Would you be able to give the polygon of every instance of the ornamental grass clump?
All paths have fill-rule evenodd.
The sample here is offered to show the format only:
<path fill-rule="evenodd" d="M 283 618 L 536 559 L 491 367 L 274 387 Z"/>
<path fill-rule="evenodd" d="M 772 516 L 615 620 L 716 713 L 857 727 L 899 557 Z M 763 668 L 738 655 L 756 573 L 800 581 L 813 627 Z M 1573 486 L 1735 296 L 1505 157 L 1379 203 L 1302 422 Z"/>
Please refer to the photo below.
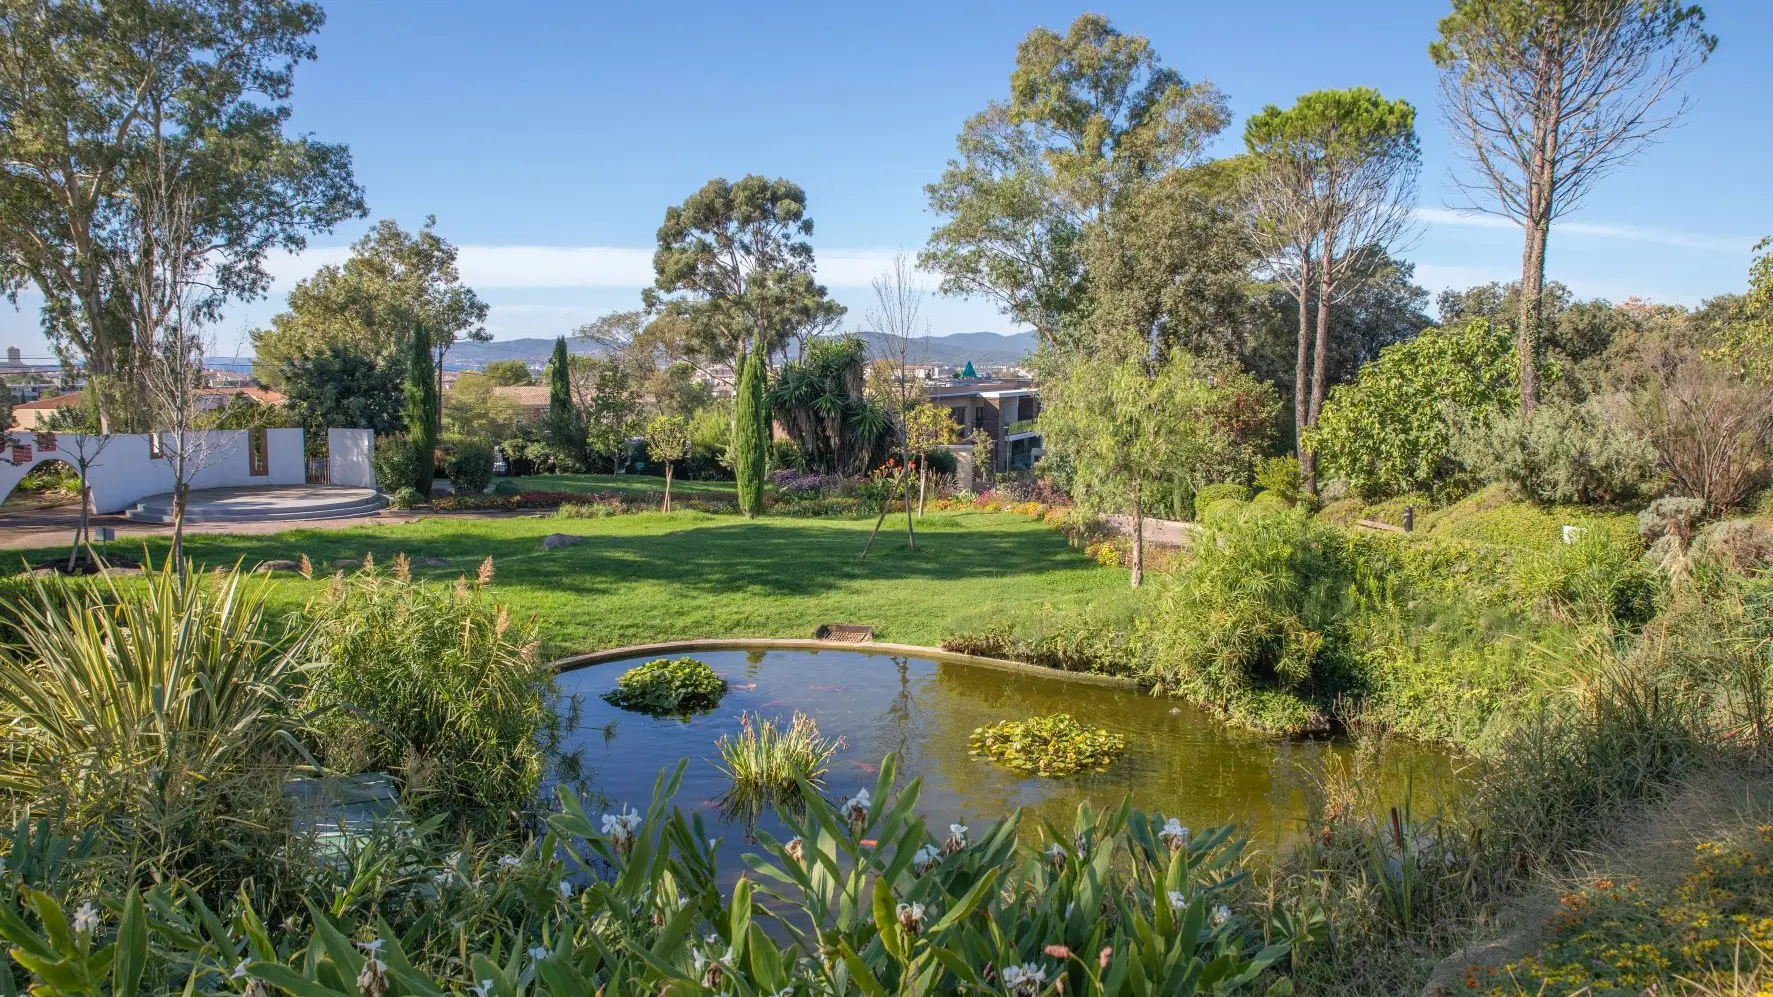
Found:
<path fill-rule="evenodd" d="M 1126 750 L 1126 739 L 1103 729 L 1084 726 L 1065 713 L 1015 721 L 1003 721 L 976 728 L 968 742 L 973 754 L 986 757 L 1018 772 L 1052 777 L 1103 771 Z"/>
<path fill-rule="evenodd" d="M 843 745 L 842 739 L 824 737 L 813 718 L 797 711 L 786 724 L 772 718 L 756 722 L 750 714 L 740 714 L 741 731 L 737 737 L 722 735 L 716 742 L 717 768 L 730 779 L 734 790 L 756 794 L 774 795 L 796 792 L 801 784 L 820 786 L 831 758 Z"/>
<path fill-rule="evenodd" d="M 715 708 L 728 689 L 728 682 L 705 663 L 688 657 L 673 659 L 657 659 L 628 670 L 618 680 L 616 687 L 604 695 L 605 701 L 620 708 L 660 716 L 685 716 Z"/>
<path fill-rule="evenodd" d="M 474 579 L 462 578 L 452 587 L 415 582 L 403 555 L 389 571 L 368 560 L 357 574 L 338 573 L 325 593 L 306 609 L 315 626 L 311 654 L 322 664 L 307 692 L 306 706 L 314 712 L 322 760 L 336 772 L 388 771 L 399 779 L 410 807 L 420 816 L 448 815 L 455 823 L 489 833 L 505 829 L 515 816 L 533 808 L 544 774 L 557 763 L 561 723 L 552 668 L 542 659 L 533 620 L 517 620 L 491 593 L 493 571 L 490 557 Z"/>

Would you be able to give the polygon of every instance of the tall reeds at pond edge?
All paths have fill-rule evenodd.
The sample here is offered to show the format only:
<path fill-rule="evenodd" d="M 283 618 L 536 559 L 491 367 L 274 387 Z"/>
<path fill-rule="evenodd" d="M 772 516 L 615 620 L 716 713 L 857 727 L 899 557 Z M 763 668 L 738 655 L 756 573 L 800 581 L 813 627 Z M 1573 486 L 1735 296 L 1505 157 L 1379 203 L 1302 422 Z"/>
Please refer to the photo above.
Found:
<path fill-rule="evenodd" d="M 494 568 L 489 557 L 473 578 L 461 577 L 453 587 L 415 582 L 403 558 L 384 569 L 367 557 L 361 570 L 336 574 L 328 588 L 304 613 L 313 627 L 308 646 L 317 664 L 305 693 L 322 762 L 336 771 L 390 771 L 401 781 L 404 799 L 416 816 L 446 815 L 452 823 L 485 834 L 498 834 L 537 809 L 539 787 L 552 766 L 570 778 L 576 766 L 558 751 L 564 724 L 552 668 L 542 658 L 533 619 L 518 619 L 492 595 Z"/>

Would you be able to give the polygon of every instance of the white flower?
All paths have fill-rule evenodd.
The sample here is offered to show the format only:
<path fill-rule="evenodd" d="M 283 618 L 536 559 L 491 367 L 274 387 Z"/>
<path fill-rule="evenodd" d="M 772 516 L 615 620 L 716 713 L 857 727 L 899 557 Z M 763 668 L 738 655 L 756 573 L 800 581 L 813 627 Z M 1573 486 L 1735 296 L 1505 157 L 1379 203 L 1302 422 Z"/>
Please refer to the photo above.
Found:
<path fill-rule="evenodd" d="M 871 796 L 866 788 L 858 790 L 856 795 L 846 800 L 840 809 L 842 813 L 858 831 L 865 823 L 867 819 L 867 812 L 871 805 Z"/>
<path fill-rule="evenodd" d="M 1006 967 L 1002 972 L 1002 982 L 1014 994 L 1030 997 L 1039 993 L 1046 979 L 1046 970 L 1033 963 L 1018 966 L 1014 965 Z"/>
<path fill-rule="evenodd" d="M 384 944 L 384 940 L 378 938 L 368 942 L 360 942 L 356 943 L 358 947 L 367 953 L 374 955 L 378 955 Z"/>
<path fill-rule="evenodd" d="M 241 959 L 233 969 L 228 978 L 234 980 L 240 979 L 248 975 L 248 971 L 249 959 Z"/>
<path fill-rule="evenodd" d="M 563 899 L 570 900 L 574 894 L 574 889 L 571 883 L 567 880 L 561 880 L 556 888 Z"/>
<path fill-rule="evenodd" d="M 1063 866 L 1067 858 L 1067 854 L 1063 847 L 1055 842 L 1047 849 L 1043 853 L 1048 860 L 1057 868 Z"/>
<path fill-rule="evenodd" d="M 91 933 L 97 930 L 100 923 L 100 918 L 98 910 L 92 902 L 84 902 L 76 912 L 72 921 L 72 928 L 77 933 Z"/>
<path fill-rule="evenodd" d="M 469 988 L 477 997 L 488 997 L 493 986 L 494 981 L 490 979 L 484 979 Z"/>
<path fill-rule="evenodd" d="M 516 867 L 520 864 L 520 860 L 516 856 L 510 855 L 504 855 L 498 861 L 498 865 L 502 868 L 512 868 Z"/>
<path fill-rule="evenodd" d="M 793 997 L 794 989 L 792 985 L 785 987 L 770 997 Z"/>
<path fill-rule="evenodd" d="M 543 946 L 536 946 L 529 949 L 528 953 L 531 958 L 536 961 L 542 961 L 550 955 L 550 950 Z"/>
<path fill-rule="evenodd" d="M 1187 846 L 1190 840 L 1191 833 L 1189 828 L 1180 824 L 1179 820 L 1173 817 L 1168 819 L 1158 834 L 1159 839 L 1165 843 L 1173 851 L 1177 851 Z"/>
<path fill-rule="evenodd" d="M 919 875 L 926 874 L 939 860 L 942 853 L 932 845 L 927 844 L 914 853 L 913 866 L 914 872 Z"/>
<path fill-rule="evenodd" d="M 1214 906 L 1211 915 L 1213 924 L 1216 926 L 1222 925 L 1231 918 L 1232 914 L 1231 910 L 1226 904 L 1219 904 Z"/>
<path fill-rule="evenodd" d="M 632 810 L 626 808 L 618 813 L 606 813 L 601 816 L 601 827 L 603 835 L 609 838 L 617 851 L 625 855 L 643 822 L 643 818 Z"/>
<path fill-rule="evenodd" d="M 924 923 L 925 907 L 922 903 L 901 903 L 897 905 L 896 912 L 898 922 L 907 933 L 915 937 L 921 932 Z"/>
<path fill-rule="evenodd" d="M 1187 905 L 1187 899 L 1183 893 L 1178 891 L 1168 891 L 1167 895 L 1168 903 L 1173 911 L 1178 911 Z"/>
<path fill-rule="evenodd" d="M 966 835 L 968 828 L 961 824 L 950 824 L 950 837 L 944 843 L 943 851 L 948 854 L 952 854 L 961 850 L 966 846 Z"/>
<path fill-rule="evenodd" d="M 441 889 L 450 885 L 454 877 L 453 873 L 448 870 L 444 870 L 433 875 L 433 881 L 436 886 Z"/>

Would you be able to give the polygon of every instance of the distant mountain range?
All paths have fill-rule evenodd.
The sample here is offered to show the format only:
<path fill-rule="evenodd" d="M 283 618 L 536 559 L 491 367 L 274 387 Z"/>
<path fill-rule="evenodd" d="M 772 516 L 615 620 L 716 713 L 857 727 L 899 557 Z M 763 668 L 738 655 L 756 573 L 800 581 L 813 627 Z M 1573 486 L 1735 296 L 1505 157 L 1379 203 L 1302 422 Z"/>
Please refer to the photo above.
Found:
<path fill-rule="evenodd" d="M 986 332 L 971 332 L 915 339 L 911 341 L 908 360 L 913 363 L 931 363 L 958 366 L 971 362 L 979 366 L 1015 365 L 1033 353 L 1037 345 L 1034 333 L 1001 334 Z M 482 342 L 461 342 L 452 347 L 447 356 L 446 367 L 459 370 L 478 370 L 490 361 L 515 359 L 538 366 L 546 362 L 554 347 L 554 339 L 536 337 Z M 205 366 L 216 369 L 250 372 L 253 358 L 212 356 L 205 359 Z M 871 332 L 862 332 L 872 356 L 897 355 L 885 336 Z M 588 341 L 568 338 L 568 349 L 575 354 L 595 354 L 600 348 Z"/>

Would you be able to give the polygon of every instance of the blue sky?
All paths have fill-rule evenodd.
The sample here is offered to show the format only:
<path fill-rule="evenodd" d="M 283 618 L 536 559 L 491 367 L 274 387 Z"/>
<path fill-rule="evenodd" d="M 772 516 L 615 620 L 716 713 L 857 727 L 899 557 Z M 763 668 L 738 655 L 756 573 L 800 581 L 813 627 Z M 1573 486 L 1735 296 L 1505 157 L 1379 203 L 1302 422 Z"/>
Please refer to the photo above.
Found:
<path fill-rule="evenodd" d="M 307 255 L 271 261 L 280 281 L 267 300 L 234 306 L 214 330 L 218 352 L 236 352 L 247 330 L 281 309 L 289 285 L 332 259 L 374 219 L 391 216 L 410 229 L 434 212 L 443 235 L 463 248 L 464 275 L 494 307 L 488 325 L 497 338 L 560 334 L 606 311 L 636 306 L 661 213 L 713 176 L 784 175 L 807 188 L 823 279 L 859 322 L 870 298 L 867 284 L 899 249 L 916 251 L 932 226 L 921 187 L 940 174 L 964 118 L 1005 93 L 1017 41 L 1037 24 L 1061 30 L 1083 9 L 1100 10 L 1121 30 L 1147 35 L 1166 63 L 1191 79 L 1210 79 L 1228 94 L 1237 117 L 1217 151 L 1236 152 L 1245 115 L 1313 89 L 1367 85 L 1417 104 L 1424 150 L 1423 235 L 1407 255 L 1430 291 L 1518 275 L 1520 236 L 1507 222 L 1454 215 L 1465 203 L 1447 178 L 1454 163 L 1435 101 L 1436 73 L 1425 52 L 1445 4 L 1437 0 L 1104 3 L 1089 8 L 1040 2 L 771 5 L 332 0 L 315 61 L 298 72 L 294 128 L 351 145 L 372 216 L 315 238 Z M 1688 83 L 1693 106 L 1682 127 L 1598 188 L 1553 234 L 1548 272 L 1583 295 L 1689 303 L 1743 286 L 1754 240 L 1773 231 L 1766 165 L 1772 160 L 1773 2 L 1714 0 L 1704 4 L 1720 47 Z M 986 302 L 935 298 L 925 309 L 936 334 L 1014 328 Z M 0 343 L 42 354 L 34 297 L 23 295 L 19 311 L 0 306 Z"/>

